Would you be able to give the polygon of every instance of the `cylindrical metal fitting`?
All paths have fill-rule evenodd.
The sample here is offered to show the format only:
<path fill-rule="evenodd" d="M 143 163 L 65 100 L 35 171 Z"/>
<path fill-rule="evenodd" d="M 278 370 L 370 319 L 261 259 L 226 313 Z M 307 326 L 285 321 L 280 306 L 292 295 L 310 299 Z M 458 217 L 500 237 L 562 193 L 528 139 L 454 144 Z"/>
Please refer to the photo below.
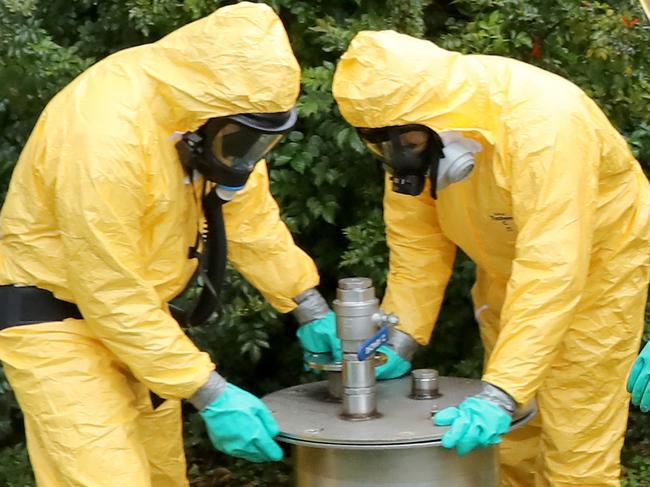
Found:
<path fill-rule="evenodd" d="M 370 419 L 376 415 L 376 398 L 375 383 L 374 360 L 367 360 L 363 361 L 357 360 L 355 354 L 344 354 L 342 368 L 342 381 L 344 386 L 343 397 L 343 411 L 342 416 L 347 419 L 356 420 Z"/>
<path fill-rule="evenodd" d="M 351 420 L 357 420 L 370 419 L 376 416 L 376 401 L 374 359 L 361 361 L 357 355 L 359 348 L 364 341 L 374 334 L 377 329 L 377 323 L 373 318 L 379 311 L 379 302 L 375 295 L 371 280 L 367 278 L 348 278 L 339 280 L 337 292 L 337 299 L 332 303 L 337 319 L 337 335 L 341 341 L 343 353 L 342 369 L 343 401 L 342 417 Z"/>
<path fill-rule="evenodd" d="M 434 399 L 440 396 L 438 389 L 438 372 L 434 369 L 416 369 L 411 372 L 412 384 L 411 393 L 409 397 L 420 400 L 429 399 Z"/>
<path fill-rule="evenodd" d="M 377 400 L 375 386 L 366 388 L 344 388 L 343 397 L 343 412 L 341 416 L 343 419 L 361 421 L 371 419 L 378 416 L 376 406 Z"/>
<path fill-rule="evenodd" d="M 337 335 L 341 341 L 343 352 L 356 353 L 361 344 L 376 331 L 377 325 L 372 319 L 373 315 L 379 311 L 379 302 L 375 295 L 371 280 L 367 278 L 347 278 L 339 280 L 339 286 L 337 290 L 337 297 L 333 302 L 333 306 L 337 319 Z"/>
<path fill-rule="evenodd" d="M 337 297 L 344 295 L 353 295 L 350 293 L 364 293 L 365 290 L 371 290 L 373 286 L 371 278 L 359 277 L 351 277 L 338 280 Z M 374 299 L 374 292 L 370 297 Z M 363 300 L 361 299 L 351 299 L 354 300 Z M 344 300 L 350 300 L 349 298 Z"/>
<path fill-rule="evenodd" d="M 376 382 L 374 370 L 375 364 L 374 359 L 362 361 L 358 360 L 357 359 L 355 354 L 346 354 L 344 357 L 342 366 L 343 382 L 346 388 L 364 388 L 373 387 Z"/>

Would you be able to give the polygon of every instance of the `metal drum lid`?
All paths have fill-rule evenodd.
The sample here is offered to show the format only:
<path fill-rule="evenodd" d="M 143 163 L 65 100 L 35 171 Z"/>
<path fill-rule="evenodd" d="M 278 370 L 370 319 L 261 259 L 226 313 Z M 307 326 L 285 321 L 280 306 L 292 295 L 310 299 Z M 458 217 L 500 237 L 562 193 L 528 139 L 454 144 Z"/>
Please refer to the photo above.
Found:
<path fill-rule="evenodd" d="M 332 401 L 328 393 L 328 382 L 324 381 L 290 387 L 267 395 L 263 400 L 278 421 L 281 432 L 277 439 L 284 442 L 315 447 L 353 449 L 411 448 L 439 443 L 448 428 L 434 426 L 431 420 L 432 414 L 449 406 L 456 406 L 466 398 L 480 392 L 480 380 L 439 376 L 439 396 L 433 399 L 411 399 L 411 378 L 407 376 L 400 379 L 377 382 L 377 392 L 379 417 L 364 421 L 349 421 L 341 417 L 341 403 Z M 535 415 L 535 404 L 531 403 L 515 412 L 511 430 L 523 424 Z"/>

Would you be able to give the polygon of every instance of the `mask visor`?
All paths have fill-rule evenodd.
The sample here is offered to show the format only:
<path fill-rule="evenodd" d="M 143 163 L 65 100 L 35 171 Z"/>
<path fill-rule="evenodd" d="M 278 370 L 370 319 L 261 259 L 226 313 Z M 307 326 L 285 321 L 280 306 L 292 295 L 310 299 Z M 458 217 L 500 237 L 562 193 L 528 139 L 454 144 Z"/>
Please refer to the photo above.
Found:
<path fill-rule="evenodd" d="M 417 125 L 407 125 L 403 126 L 376 128 L 359 128 L 358 132 L 362 140 L 368 149 L 375 155 L 379 157 L 390 170 L 397 169 L 395 166 L 403 162 L 415 162 L 415 160 L 423 158 L 427 149 L 431 133 L 429 129 L 425 127 Z"/>
<path fill-rule="evenodd" d="M 430 146 L 433 135 L 432 131 L 426 127 L 419 125 L 406 125 L 378 128 L 358 128 L 358 132 L 365 145 L 373 154 L 381 159 L 385 170 L 391 175 L 394 191 L 402 194 L 417 195 L 421 193 L 424 187 L 425 178 L 428 172 L 430 164 Z"/>
<path fill-rule="evenodd" d="M 240 172 L 250 172 L 256 163 L 267 155 L 270 151 L 282 138 L 283 133 L 263 133 L 258 130 L 247 127 L 235 122 L 228 122 L 219 129 L 212 140 L 211 150 L 214 157 L 226 166 Z"/>

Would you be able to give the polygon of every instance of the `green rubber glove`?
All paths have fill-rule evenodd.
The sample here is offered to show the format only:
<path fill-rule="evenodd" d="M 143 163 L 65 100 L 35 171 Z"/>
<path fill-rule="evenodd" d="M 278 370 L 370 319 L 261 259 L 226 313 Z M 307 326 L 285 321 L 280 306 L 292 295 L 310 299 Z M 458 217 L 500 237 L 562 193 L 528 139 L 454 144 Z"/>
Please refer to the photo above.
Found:
<path fill-rule="evenodd" d="M 387 380 L 401 377 L 410 371 L 411 367 L 411 363 L 403 358 L 394 351 L 390 346 L 384 345 L 379 347 L 378 352 L 384 353 L 387 357 L 387 361 L 383 364 L 375 369 L 377 380 Z"/>
<path fill-rule="evenodd" d="M 650 411 L 650 341 L 644 347 L 640 354 L 637 358 L 635 362 L 627 382 L 627 389 L 632 395 L 632 403 L 640 408 L 643 413 Z"/>
<path fill-rule="evenodd" d="M 218 450 L 230 455 L 248 460 L 256 463 L 281 460 L 283 456 L 282 448 L 272 439 L 280 432 L 278 426 L 271 413 L 260 399 L 249 393 L 231 384 L 227 384 L 223 393 L 204 409 L 199 412 L 206 424 L 209 437 L 214 447 Z"/>
<path fill-rule="evenodd" d="M 336 334 L 336 317 L 333 311 L 330 310 L 324 317 L 307 323 L 299 327 L 297 331 L 297 335 L 301 343 L 304 350 L 311 353 L 330 353 L 335 361 L 341 361 L 342 357 L 341 346 L 340 341 Z"/>
<path fill-rule="evenodd" d="M 447 448 L 456 448 L 458 455 L 462 456 L 476 448 L 497 444 L 501 442 L 500 436 L 507 432 L 511 423 L 511 416 L 503 409 L 490 401 L 474 397 L 470 397 L 462 402 L 458 407 L 449 407 L 435 414 L 434 424 L 438 426 L 451 426 L 442 439 L 442 445 Z"/>

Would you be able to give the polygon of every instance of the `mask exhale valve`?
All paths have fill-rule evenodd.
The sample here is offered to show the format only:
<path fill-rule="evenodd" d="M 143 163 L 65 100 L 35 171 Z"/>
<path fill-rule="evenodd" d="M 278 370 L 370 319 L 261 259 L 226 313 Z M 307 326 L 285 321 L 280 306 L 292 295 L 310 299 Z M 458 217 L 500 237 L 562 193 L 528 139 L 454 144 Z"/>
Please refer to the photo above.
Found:
<path fill-rule="evenodd" d="M 458 138 L 445 144 L 443 148 L 444 157 L 439 160 L 436 181 L 438 190 L 443 189 L 454 183 L 462 181 L 468 177 L 474 168 L 475 162 L 474 152 L 476 152 L 476 146 L 480 145 L 476 142 L 466 138 Z"/>

